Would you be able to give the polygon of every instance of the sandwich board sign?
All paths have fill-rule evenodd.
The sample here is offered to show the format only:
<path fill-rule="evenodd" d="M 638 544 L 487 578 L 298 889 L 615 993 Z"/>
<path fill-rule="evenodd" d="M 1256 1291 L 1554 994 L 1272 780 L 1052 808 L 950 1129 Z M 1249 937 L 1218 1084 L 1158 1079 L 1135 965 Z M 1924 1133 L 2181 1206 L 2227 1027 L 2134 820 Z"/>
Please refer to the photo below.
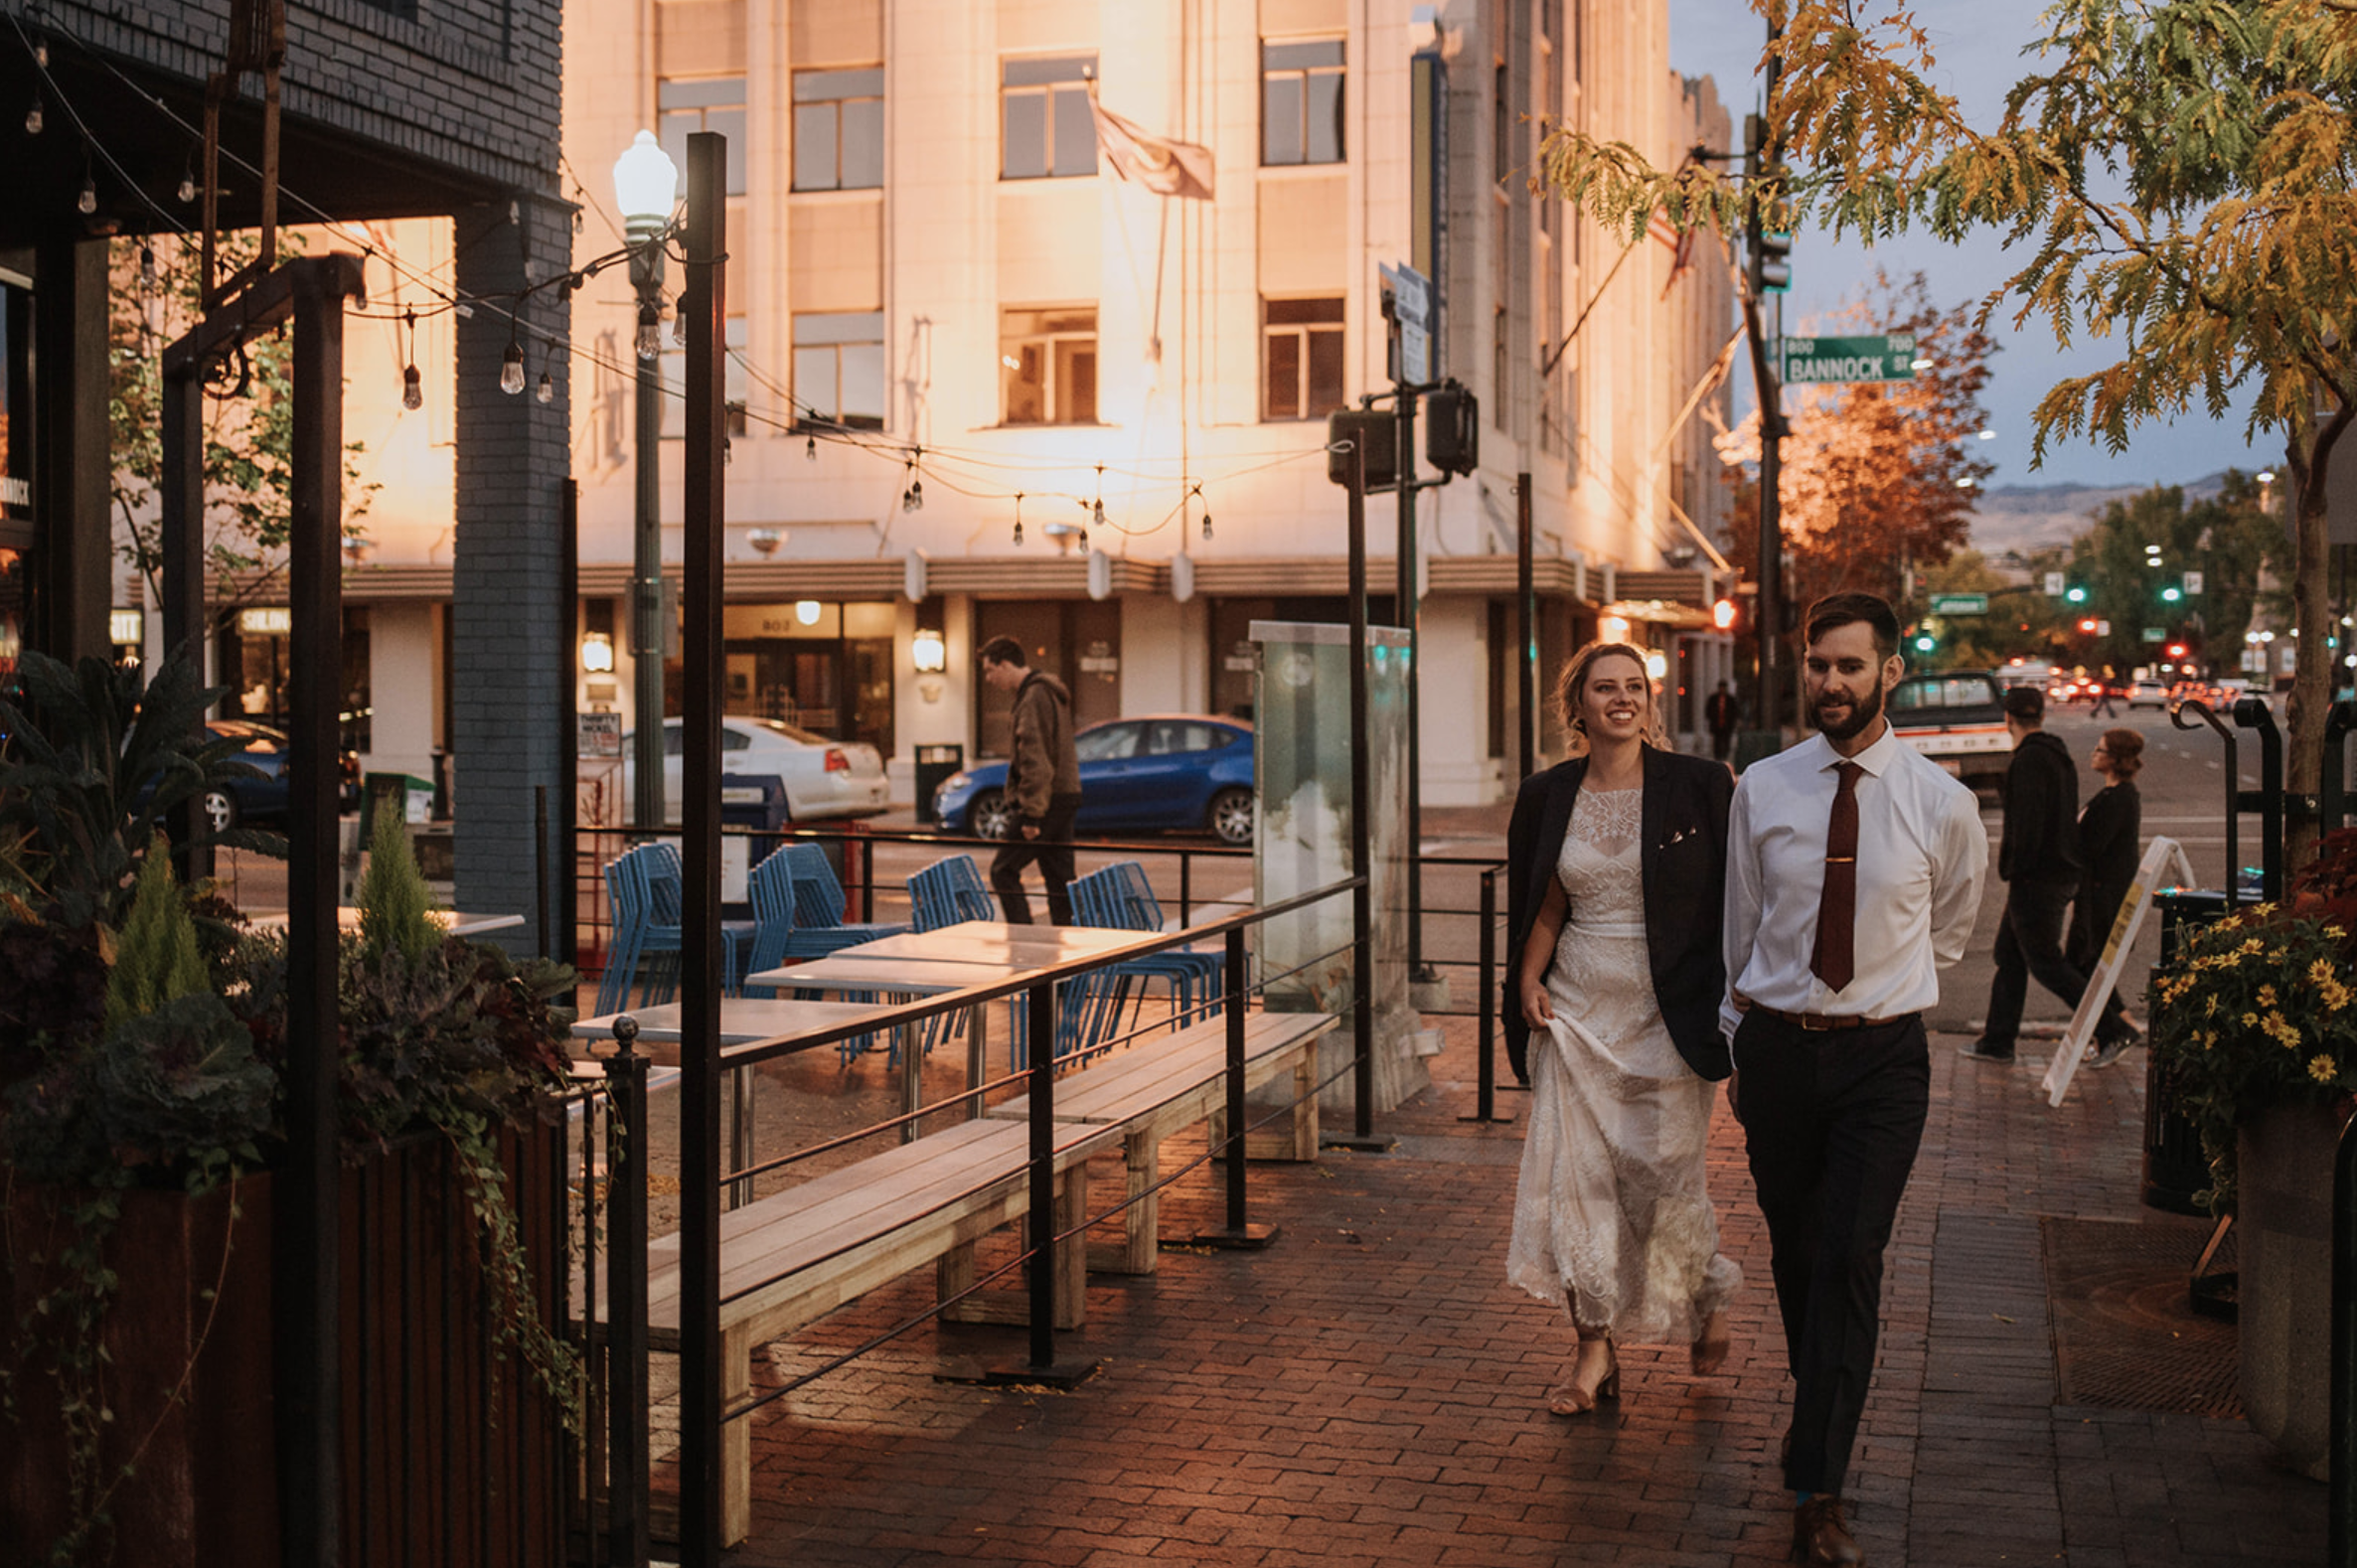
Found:
<path fill-rule="evenodd" d="M 2066 1027 L 2042 1081 L 2051 1106 L 2060 1106 L 2107 1001 L 2117 987 L 2156 891 L 2164 887 L 2194 885 L 2193 867 L 2177 840 L 2157 836 L 2147 847 L 2116 916 L 2106 944 L 2072 1019 Z"/>

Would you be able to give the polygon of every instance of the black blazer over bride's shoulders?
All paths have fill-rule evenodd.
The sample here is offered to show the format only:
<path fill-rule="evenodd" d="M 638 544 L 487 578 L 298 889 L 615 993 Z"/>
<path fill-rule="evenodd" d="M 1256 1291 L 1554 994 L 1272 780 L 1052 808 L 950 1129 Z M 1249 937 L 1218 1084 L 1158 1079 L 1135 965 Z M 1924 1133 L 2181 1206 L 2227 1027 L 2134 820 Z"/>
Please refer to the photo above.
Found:
<path fill-rule="evenodd" d="M 1643 750 L 1642 876 L 1650 972 L 1657 1003 L 1673 1043 L 1698 1076 L 1715 1080 L 1727 1077 L 1731 1064 L 1717 1016 L 1726 985 L 1721 941 L 1727 831 L 1734 779 L 1725 765 L 1649 746 Z M 1527 1082 L 1527 1027 L 1521 1017 L 1516 976 L 1522 948 L 1554 872 L 1589 759 L 1579 756 L 1528 778 L 1518 792 L 1507 839 L 1509 940 L 1502 1006 L 1507 1054 L 1517 1078 Z"/>

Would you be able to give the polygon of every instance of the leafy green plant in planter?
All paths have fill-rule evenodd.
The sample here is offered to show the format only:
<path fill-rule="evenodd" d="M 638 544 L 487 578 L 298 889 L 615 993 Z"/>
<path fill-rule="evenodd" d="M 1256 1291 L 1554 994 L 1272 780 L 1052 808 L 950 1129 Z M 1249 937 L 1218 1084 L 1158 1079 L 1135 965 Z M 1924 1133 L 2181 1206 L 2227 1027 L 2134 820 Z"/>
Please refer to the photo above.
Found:
<path fill-rule="evenodd" d="M 156 821 L 234 763 L 188 739 L 212 697 L 174 665 L 143 690 L 132 673 L 86 661 L 76 672 L 32 656 L 25 704 L 0 704 L 0 843 L 14 844 L 15 883 L 0 886 L 0 1155 L 9 1183 L 39 1182 L 52 1198 L 48 1241 L 9 1236 L 11 1275 L 44 1282 L 11 1325 L 13 1367 L 0 1387 L 9 1415 L 21 1417 L 23 1378 L 46 1378 L 67 1450 L 70 1523 L 44 1550 L 55 1564 L 104 1561 L 112 1549 L 112 1504 L 147 1444 L 107 1447 L 114 1411 L 101 1336 L 125 1286 L 107 1250 L 127 1196 L 140 1186 L 203 1194 L 243 1173 L 265 1169 L 282 1142 L 277 1096 L 286 1043 L 286 946 L 281 933 L 253 931 L 217 895 L 175 883 Z M 547 1091 L 562 1082 L 571 971 L 443 935 L 397 820 L 383 812 L 359 932 L 339 944 L 341 1131 L 348 1161 L 422 1135 L 447 1141 L 466 1194 L 498 1341 L 520 1359 L 573 1429 L 580 1430 L 580 1373 L 569 1350 L 540 1319 L 499 1153 L 502 1131 L 555 1110 Z"/>

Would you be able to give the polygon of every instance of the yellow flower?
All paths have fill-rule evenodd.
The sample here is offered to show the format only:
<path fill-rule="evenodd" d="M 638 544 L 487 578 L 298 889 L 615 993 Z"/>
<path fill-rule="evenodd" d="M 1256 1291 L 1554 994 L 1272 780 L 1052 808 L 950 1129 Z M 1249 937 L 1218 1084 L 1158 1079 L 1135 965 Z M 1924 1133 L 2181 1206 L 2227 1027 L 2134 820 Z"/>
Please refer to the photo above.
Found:
<path fill-rule="evenodd" d="M 2240 1021 L 2245 1028 L 2254 1028 L 2259 1026 L 2259 1019 L 2257 1014 L 2250 1012 L 2245 1012 L 2242 1016 Z"/>
<path fill-rule="evenodd" d="M 2258 990 L 2258 1000 L 2261 1005 L 2271 1009 L 2276 1008 L 2278 1004 L 2277 993 L 2272 984 L 2263 984 Z"/>
<path fill-rule="evenodd" d="M 2211 994 L 2205 999 L 2204 1018 L 2214 1018 L 2218 1012 L 2219 1000 L 2215 994 Z"/>
<path fill-rule="evenodd" d="M 2251 937 L 2242 942 L 2235 951 L 2239 955 L 2255 955 L 2265 952 L 2265 944 L 2259 937 Z"/>
<path fill-rule="evenodd" d="M 2323 929 L 2323 934 L 2328 938 L 2336 942 L 2346 940 L 2347 932 L 2337 924 L 2327 924 Z"/>
<path fill-rule="evenodd" d="M 2336 982 L 2332 965 L 2328 960 L 2320 958 L 2312 963 L 2308 971 L 2308 977 L 2312 983 L 2321 988 L 2331 986 Z"/>
<path fill-rule="evenodd" d="M 2321 1083 L 2332 1083 L 2337 1075 L 2337 1064 L 2330 1054 L 2319 1054 L 2311 1058 L 2306 1068 L 2310 1077 Z"/>

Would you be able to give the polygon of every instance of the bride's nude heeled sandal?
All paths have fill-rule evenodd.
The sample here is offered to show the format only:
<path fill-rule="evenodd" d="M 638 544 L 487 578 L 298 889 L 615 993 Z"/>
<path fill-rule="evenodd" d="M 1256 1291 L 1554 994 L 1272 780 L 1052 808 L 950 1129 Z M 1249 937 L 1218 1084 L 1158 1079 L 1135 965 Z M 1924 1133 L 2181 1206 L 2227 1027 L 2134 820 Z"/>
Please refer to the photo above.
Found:
<path fill-rule="evenodd" d="M 1548 1410 L 1555 1416 L 1574 1417 L 1592 1412 L 1603 1400 L 1619 1401 L 1621 1390 L 1621 1372 L 1615 1347 L 1608 1334 L 1601 1338 L 1606 1348 L 1605 1358 L 1607 1370 L 1593 1389 L 1583 1387 L 1576 1375 L 1548 1392 Z M 1582 1339 L 1583 1346 L 1596 1340 Z"/>
<path fill-rule="evenodd" d="M 1696 1375 L 1713 1375 L 1722 1368 L 1731 1354 L 1732 1344 L 1723 1313 L 1713 1313 L 1703 1327 L 1703 1333 L 1690 1346 L 1691 1368 Z"/>

